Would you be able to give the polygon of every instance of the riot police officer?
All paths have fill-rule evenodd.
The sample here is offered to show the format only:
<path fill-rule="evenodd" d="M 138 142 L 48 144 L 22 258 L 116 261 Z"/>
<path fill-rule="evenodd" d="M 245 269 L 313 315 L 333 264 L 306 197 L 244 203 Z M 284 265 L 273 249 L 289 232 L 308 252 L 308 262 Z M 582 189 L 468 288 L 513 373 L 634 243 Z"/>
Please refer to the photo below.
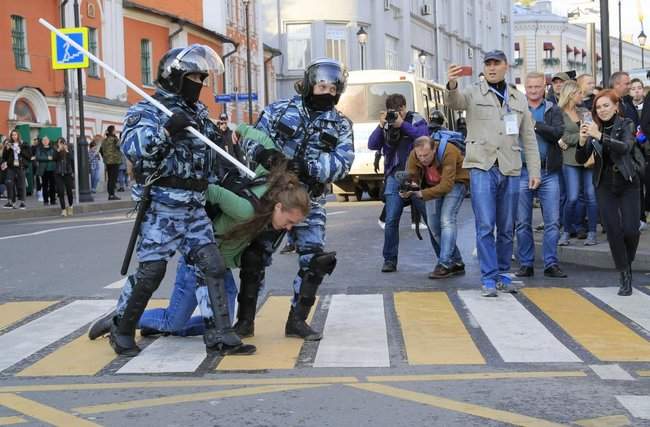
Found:
<path fill-rule="evenodd" d="M 334 108 L 346 87 L 347 71 L 338 61 L 327 58 L 313 60 L 305 70 L 303 79 L 294 85 L 298 95 L 291 98 L 278 101 L 266 107 L 255 126 L 269 135 L 279 146 L 285 157 L 289 159 L 289 166 L 299 177 L 302 183 L 308 187 L 312 201 L 310 211 L 304 222 L 294 227 L 291 232 L 299 258 L 299 271 L 293 283 L 294 295 L 285 330 L 285 336 L 302 338 L 306 340 L 320 340 L 321 334 L 313 330 L 305 321 L 315 301 L 316 292 L 325 275 L 333 273 L 336 263 L 335 252 L 324 252 L 326 215 L 325 208 L 325 185 L 333 181 L 339 180 L 347 175 L 354 159 L 352 122 Z M 238 318 L 235 329 L 241 336 L 254 335 L 254 320 L 257 291 L 264 278 L 263 268 L 270 263 L 271 245 L 257 242 L 243 255 L 242 263 Z M 264 163 L 274 154 L 253 141 L 243 140 L 243 147 L 251 159 Z"/>
<path fill-rule="evenodd" d="M 185 127 L 192 126 L 214 141 L 217 137 L 217 130 L 208 117 L 208 110 L 198 99 L 205 80 L 214 85 L 214 74 L 223 72 L 223 62 L 209 46 L 195 44 L 184 48 L 174 48 L 167 52 L 159 62 L 155 98 L 174 113 L 169 118 L 147 101 L 142 101 L 130 108 L 125 119 L 122 135 L 122 151 L 133 164 L 137 184 L 133 189 L 133 196 L 144 207 L 149 204 L 141 225 L 137 253 L 139 263 L 133 286 L 128 280 L 121 293 L 110 333 L 110 342 L 116 353 L 129 356 L 136 355 L 140 350 L 134 340 L 136 325 L 150 298 L 164 277 L 167 260 L 178 250 L 188 263 L 194 265 L 200 280 L 195 294 L 205 323 L 204 339 L 208 352 L 217 351 L 223 354 L 248 354 L 254 352 L 255 346 L 244 346 L 229 322 L 224 285 L 225 266 L 214 239 L 211 221 L 204 210 L 205 194 L 214 163 L 208 154 L 209 150 L 202 141 L 191 134 Z M 143 197 L 145 185 L 149 187 L 149 198 Z"/>

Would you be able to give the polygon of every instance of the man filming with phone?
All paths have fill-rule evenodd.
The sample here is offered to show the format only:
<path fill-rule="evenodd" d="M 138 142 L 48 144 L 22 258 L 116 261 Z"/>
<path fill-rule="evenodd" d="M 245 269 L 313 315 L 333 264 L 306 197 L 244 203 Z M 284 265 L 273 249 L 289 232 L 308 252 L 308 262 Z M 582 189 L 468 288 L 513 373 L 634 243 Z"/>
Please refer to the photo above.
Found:
<path fill-rule="evenodd" d="M 380 113 L 378 126 L 369 137 L 368 146 L 369 150 L 382 150 L 384 157 L 384 168 L 385 184 L 384 191 L 386 207 L 385 234 L 383 252 L 384 263 L 382 267 L 382 272 L 394 272 L 397 268 L 399 237 L 399 224 L 405 201 L 399 195 L 399 182 L 395 176 L 396 172 L 405 170 L 407 160 L 415 139 L 421 136 L 428 135 L 428 126 L 426 120 L 418 114 L 407 109 L 406 99 L 402 94 L 396 93 L 388 96 L 385 102 L 386 110 Z"/>

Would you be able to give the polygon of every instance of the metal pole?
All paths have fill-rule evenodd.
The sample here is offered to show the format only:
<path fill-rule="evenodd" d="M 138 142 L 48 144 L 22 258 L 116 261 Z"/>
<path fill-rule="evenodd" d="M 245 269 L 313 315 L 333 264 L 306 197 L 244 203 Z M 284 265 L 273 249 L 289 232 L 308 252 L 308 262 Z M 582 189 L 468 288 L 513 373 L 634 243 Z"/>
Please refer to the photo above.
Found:
<path fill-rule="evenodd" d="M 45 19 L 41 18 L 37 21 L 56 34 L 62 39 L 78 50 L 83 53 L 100 66 L 108 73 L 119 80 L 158 109 L 168 116 L 172 116 L 172 111 L 145 92 L 139 87 L 127 79 L 101 60 L 56 28 Z M 219 153 L 223 157 L 251 178 L 255 178 L 255 173 L 221 148 L 208 138 L 202 134 L 192 126 L 185 128 L 191 133 L 211 148 Z"/>
<path fill-rule="evenodd" d="M 70 115 L 70 87 L 68 74 L 69 74 L 67 69 L 63 69 L 64 83 L 64 98 L 66 121 L 66 141 L 70 142 L 70 130 L 71 126 Z M 69 0 L 63 0 L 61 4 L 60 10 L 61 20 L 61 26 L 65 28 L 66 27 L 65 12 L 65 7 L 68 1 Z M 78 197 L 77 200 L 78 203 Z"/>
<path fill-rule="evenodd" d="M 85 122 L 83 96 L 83 85 L 82 70 L 77 68 L 77 82 L 78 90 L 80 134 L 77 143 L 78 150 L 76 154 L 79 164 L 78 168 L 79 194 L 79 202 L 92 202 L 93 198 L 90 190 L 88 152 L 88 144 L 85 138 Z M 74 0 L 74 12 L 75 26 L 80 27 L 79 5 L 78 0 Z"/>
<path fill-rule="evenodd" d="M 253 125 L 253 118 L 252 95 L 252 74 L 251 65 L 250 42 L 250 37 L 249 14 L 249 1 L 246 1 L 245 4 L 246 33 L 247 55 L 247 74 L 248 80 L 247 84 L 248 96 L 248 102 L 249 124 Z"/>
<path fill-rule="evenodd" d="M 77 121 L 76 118 L 76 109 L 75 104 L 73 101 L 71 104 L 71 127 L 72 131 L 69 130 L 68 132 L 71 136 L 75 158 L 74 165 L 75 183 L 75 202 L 80 204 L 79 185 L 79 164 L 78 159 L 76 154 L 78 151 L 78 140 L 76 134 Z M 74 98 L 74 84 L 72 83 L 69 85 L 72 89 L 71 98 L 75 99 Z M 68 75 L 69 80 L 73 80 L 72 73 Z"/>
<path fill-rule="evenodd" d="M 645 48 L 641 47 L 641 56 L 642 64 L 642 68 L 645 68 L 644 63 L 644 49 Z"/>
<path fill-rule="evenodd" d="M 602 59 L 603 87 L 609 87 L 609 79 L 611 72 L 611 60 L 610 41 L 608 0 L 600 0 L 600 15 L 601 41 Z"/>
<path fill-rule="evenodd" d="M 362 44 L 360 45 L 361 51 L 361 70 L 363 70 L 365 69 L 364 58 L 364 48 L 365 50 L 364 44 Z"/>
<path fill-rule="evenodd" d="M 595 23 L 587 23 L 587 39 L 589 55 L 589 61 L 592 75 L 597 82 L 598 80 L 597 57 L 596 46 L 596 36 Z"/>
<path fill-rule="evenodd" d="M 618 14 L 619 36 L 619 71 L 623 71 L 623 51 L 622 30 L 622 17 L 621 4 L 621 0 L 619 0 L 618 3 Z"/>

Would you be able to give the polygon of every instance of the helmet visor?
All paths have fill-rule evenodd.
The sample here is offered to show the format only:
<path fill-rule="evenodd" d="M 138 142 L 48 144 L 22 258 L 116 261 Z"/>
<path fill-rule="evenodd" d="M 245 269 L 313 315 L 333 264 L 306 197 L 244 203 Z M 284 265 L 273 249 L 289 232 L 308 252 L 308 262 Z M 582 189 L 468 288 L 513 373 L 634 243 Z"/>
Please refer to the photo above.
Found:
<path fill-rule="evenodd" d="M 181 70 L 184 75 L 194 73 L 202 74 L 204 78 L 203 80 L 204 86 L 210 86 L 215 94 L 217 90 L 217 75 L 224 73 L 224 65 L 218 54 L 210 47 L 206 45 L 194 44 L 187 47 L 179 53 L 171 64 L 170 68 Z"/>
<path fill-rule="evenodd" d="M 308 73 L 308 82 L 311 88 L 316 84 L 323 83 L 331 84 L 335 85 L 337 95 L 342 94 L 346 86 L 347 72 L 339 65 L 335 63 L 323 63 L 310 67 Z"/>

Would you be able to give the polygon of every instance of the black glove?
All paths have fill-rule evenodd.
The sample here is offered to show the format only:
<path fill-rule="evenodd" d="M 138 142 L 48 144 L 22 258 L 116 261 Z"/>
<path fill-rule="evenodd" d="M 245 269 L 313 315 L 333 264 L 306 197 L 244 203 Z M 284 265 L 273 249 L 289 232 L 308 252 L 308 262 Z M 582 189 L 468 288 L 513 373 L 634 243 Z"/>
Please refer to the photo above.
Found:
<path fill-rule="evenodd" d="M 176 112 L 170 117 L 164 125 L 164 127 L 167 131 L 171 137 L 173 137 L 180 132 L 182 132 L 187 126 L 197 127 L 196 123 L 187 113 L 183 112 Z"/>
<path fill-rule="evenodd" d="M 306 165 L 302 162 L 296 159 L 292 159 L 288 161 L 287 166 L 287 170 L 295 174 L 298 178 L 302 180 L 307 176 L 306 169 Z"/>
<path fill-rule="evenodd" d="M 263 167 L 268 170 L 272 168 L 277 164 L 284 159 L 283 153 L 277 150 L 273 149 L 266 149 L 260 146 L 256 151 L 254 158 L 255 162 Z"/>
<path fill-rule="evenodd" d="M 378 174 L 379 172 L 380 165 L 380 161 L 382 156 L 381 152 L 377 151 L 375 154 L 375 156 L 373 164 L 375 173 Z"/>

